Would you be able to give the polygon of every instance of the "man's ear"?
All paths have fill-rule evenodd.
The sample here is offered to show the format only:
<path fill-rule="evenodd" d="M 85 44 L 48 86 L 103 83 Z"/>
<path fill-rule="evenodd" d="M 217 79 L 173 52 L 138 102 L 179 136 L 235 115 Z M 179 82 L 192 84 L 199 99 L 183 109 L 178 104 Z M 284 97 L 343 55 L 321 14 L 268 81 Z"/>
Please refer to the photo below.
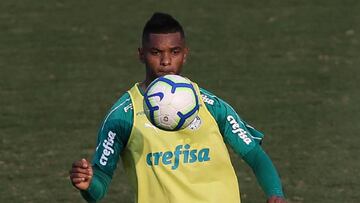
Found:
<path fill-rule="evenodd" d="M 145 61 L 145 57 L 143 48 L 138 48 L 138 55 L 139 59 L 143 64 Z"/>
<path fill-rule="evenodd" d="M 188 55 L 189 55 L 189 49 L 190 48 L 186 47 L 184 49 L 184 57 L 183 62 L 186 63 Z"/>

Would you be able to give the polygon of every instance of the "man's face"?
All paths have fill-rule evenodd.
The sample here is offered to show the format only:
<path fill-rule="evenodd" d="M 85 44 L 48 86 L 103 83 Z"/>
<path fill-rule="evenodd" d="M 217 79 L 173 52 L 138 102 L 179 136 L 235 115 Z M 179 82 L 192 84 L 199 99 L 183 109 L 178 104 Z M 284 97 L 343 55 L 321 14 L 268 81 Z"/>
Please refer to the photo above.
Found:
<path fill-rule="evenodd" d="M 188 49 L 185 45 L 184 39 L 182 39 L 181 34 L 178 32 L 174 33 L 162 34 L 150 34 L 148 41 L 143 44 L 143 47 L 138 50 L 140 60 L 145 64 L 146 68 L 146 78 L 150 82 L 160 76 L 171 74 L 178 74 L 181 72 L 182 66 L 185 62 L 188 51 Z"/>

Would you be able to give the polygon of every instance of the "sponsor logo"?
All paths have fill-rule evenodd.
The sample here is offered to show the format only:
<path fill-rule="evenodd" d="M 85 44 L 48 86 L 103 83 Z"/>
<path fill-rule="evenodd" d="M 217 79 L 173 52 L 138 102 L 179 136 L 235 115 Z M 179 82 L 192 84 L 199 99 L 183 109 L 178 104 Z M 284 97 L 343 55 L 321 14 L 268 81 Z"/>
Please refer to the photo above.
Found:
<path fill-rule="evenodd" d="M 193 119 L 192 123 L 187 127 L 192 130 L 196 130 L 201 126 L 202 122 L 199 116 L 196 116 L 194 120 Z"/>
<path fill-rule="evenodd" d="M 164 165 L 167 166 L 171 167 L 172 170 L 176 170 L 179 167 L 180 163 L 185 164 L 190 164 L 196 162 L 205 162 L 210 161 L 210 150 L 209 148 L 195 149 L 191 149 L 191 147 L 188 143 L 184 145 L 177 145 L 174 150 L 175 151 L 156 152 L 152 153 L 148 153 L 146 157 L 146 161 L 147 165 L 152 166 Z"/>
<path fill-rule="evenodd" d="M 123 108 L 124 110 L 124 112 L 128 112 L 129 109 L 131 109 L 132 111 L 133 107 L 131 102 L 130 104 Z"/>
<path fill-rule="evenodd" d="M 214 104 L 214 100 L 209 98 L 207 95 L 203 94 L 201 94 L 202 98 L 204 102 L 205 103 L 209 103 L 207 104 L 213 105 Z"/>
<path fill-rule="evenodd" d="M 106 140 L 104 140 L 102 146 L 104 147 L 100 160 L 100 164 L 104 166 L 107 164 L 108 158 L 111 154 L 114 154 L 114 148 L 113 150 L 114 140 L 116 135 L 117 134 L 109 130 L 108 135 L 108 136 Z"/>
<path fill-rule="evenodd" d="M 238 135 L 248 146 L 252 141 L 248 136 L 246 131 L 240 127 L 240 126 L 233 116 L 232 115 L 228 115 L 227 117 L 227 121 L 229 121 L 229 122 L 232 126 L 232 131 L 233 133 Z"/>

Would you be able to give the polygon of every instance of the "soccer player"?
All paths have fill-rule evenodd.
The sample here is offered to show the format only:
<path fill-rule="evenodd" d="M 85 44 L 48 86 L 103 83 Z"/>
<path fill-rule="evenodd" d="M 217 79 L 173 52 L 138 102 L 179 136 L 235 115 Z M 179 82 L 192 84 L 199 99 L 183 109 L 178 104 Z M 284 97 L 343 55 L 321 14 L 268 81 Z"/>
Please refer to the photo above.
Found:
<path fill-rule="evenodd" d="M 91 163 L 83 159 L 74 162 L 70 171 L 70 178 L 73 185 L 80 190 L 82 197 L 89 202 L 95 202 L 103 198 L 107 191 L 120 155 L 123 161 L 125 170 L 128 175 L 136 193 L 136 201 L 140 203 L 178 203 L 217 202 L 231 203 L 240 202 L 240 195 L 237 178 L 231 162 L 225 143 L 232 147 L 235 152 L 242 157 L 252 169 L 259 183 L 266 195 L 268 203 L 281 203 L 285 202 L 280 179 L 272 162 L 260 145 L 263 135 L 240 118 L 231 106 L 205 89 L 199 88 L 201 96 L 198 118 L 191 127 L 178 131 L 165 131 L 152 126 L 143 112 L 143 94 L 148 85 L 156 78 L 168 74 L 180 74 L 189 52 L 185 42 L 185 36 L 182 27 L 172 16 L 162 13 L 154 13 L 144 27 L 142 38 L 142 46 L 138 51 L 140 61 L 145 64 L 146 75 L 143 81 L 134 85 L 131 89 L 122 95 L 109 111 L 102 123 L 99 130 L 96 150 Z"/>

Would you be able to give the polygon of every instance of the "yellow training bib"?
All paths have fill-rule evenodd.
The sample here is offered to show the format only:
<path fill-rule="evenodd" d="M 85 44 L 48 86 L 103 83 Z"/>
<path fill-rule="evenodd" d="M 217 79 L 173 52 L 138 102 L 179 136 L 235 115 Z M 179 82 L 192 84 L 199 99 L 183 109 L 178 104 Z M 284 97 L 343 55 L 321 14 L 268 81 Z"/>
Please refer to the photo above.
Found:
<path fill-rule="evenodd" d="M 240 203 L 240 197 L 237 178 L 231 163 L 229 155 L 222 136 L 219 131 L 217 123 L 206 108 L 200 96 L 199 97 L 200 108 L 198 116 L 192 124 L 183 130 L 175 131 L 165 131 L 153 126 L 144 113 L 143 108 L 143 97 L 136 84 L 129 92 L 132 102 L 134 114 L 134 118 L 132 131 L 129 140 L 122 156 L 126 170 L 136 191 L 136 200 L 140 203 L 196 203 L 201 202 L 208 203 L 213 202 L 236 203 Z M 200 95 L 198 87 L 194 84 L 196 88 L 198 95 Z"/>

